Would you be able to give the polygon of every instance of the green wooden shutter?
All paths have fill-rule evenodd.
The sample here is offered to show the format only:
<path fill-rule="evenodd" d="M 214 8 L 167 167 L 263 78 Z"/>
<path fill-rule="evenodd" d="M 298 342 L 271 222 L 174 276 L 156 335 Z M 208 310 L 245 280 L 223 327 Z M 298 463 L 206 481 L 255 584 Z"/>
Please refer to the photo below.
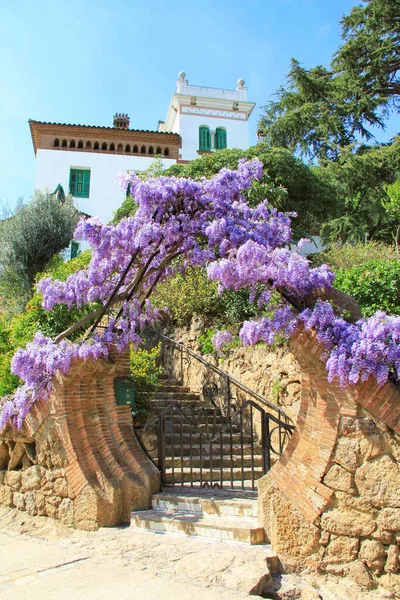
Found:
<path fill-rule="evenodd" d="M 90 186 L 90 171 L 86 170 L 82 172 L 83 174 L 83 182 L 82 197 L 89 198 Z"/>
<path fill-rule="evenodd" d="M 205 126 L 201 126 L 199 129 L 199 150 L 202 151 L 210 151 L 211 149 L 211 136 L 209 128 Z"/>
<path fill-rule="evenodd" d="M 70 254 L 70 258 L 72 259 L 76 257 L 79 253 L 79 243 L 72 241 L 71 240 Z"/>
<path fill-rule="evenodd" d="M 73 196 L 77 195 L 75 194 L 76 190 L 75 188 L 76 186 L 76 175 L 77 171 L 75 169 L 71 169 L 70 171 L 70 175 L 69 188 L 70 192 Z"/>
<path fill-rule="evenodd" d="M 74 197 L 78 197 L 89 198 L 90 186 L 90 170 L 70 169 L 70 181 L 69 186 L 70 192 Z"/>
<path fill-rule="evenodd" d="M 217 128 L 216 130 L 215 137 L 215 148 L 218 149 L 222 149 L 227 147 L 227 137 L 226 132 L 225 130 L 221 128 Z"/>

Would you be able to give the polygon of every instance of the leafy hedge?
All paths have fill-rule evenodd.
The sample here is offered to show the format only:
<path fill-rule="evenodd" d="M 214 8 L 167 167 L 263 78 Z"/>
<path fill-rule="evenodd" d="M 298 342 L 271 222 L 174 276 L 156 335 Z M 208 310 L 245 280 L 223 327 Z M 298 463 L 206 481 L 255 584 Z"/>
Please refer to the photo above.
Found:
<path fill-rule="evenodd" d="M 19 383 L 18 378 L 11 373 L 10 368 L 12 358 L 17 348 L 25 346 L 28 342 L 32 341 L 36 332 L 40 330 L 45 336 L 54 337 L 66 329 L 86 314 L 91 307 L 86 307 L 82 309 L 70 309 L 65 305 L 55 306 L 52 311 L 47 311 L 42 308 L 42 294 L 36 292 L 26 306 L 23 312 L 15 315 L 10 319 L 4 315 L 0 316 L 0 396 L 10 393 L 15 390 Z M 60 258 L 49 273 L 39 275 L 37 279 L 50 274 L 56 278 L 64 281 L 70 275 L 88 265 L 90 258 L 90 251 L 85 251 L 73 259 L 65 262 Z M 70 339 L 75 338 L 82 332 L 78 331 Z"/>
<path fill-rule="evenodd" d="M 335 287 L 352 296 L 360 305 L 364 317 L 368 317 L 378 310 L 384 311 L 390 314 L 400 314 L 400 261 L 396 259 L 387 260 L 381 259 L 366 262 L 348 269 L 338 269 L 335 281 Z"/>

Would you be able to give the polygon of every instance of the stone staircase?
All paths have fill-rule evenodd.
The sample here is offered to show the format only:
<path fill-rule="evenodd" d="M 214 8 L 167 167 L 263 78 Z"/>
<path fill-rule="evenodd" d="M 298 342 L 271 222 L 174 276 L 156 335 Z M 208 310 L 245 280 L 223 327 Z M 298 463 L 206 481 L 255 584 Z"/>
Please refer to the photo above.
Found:
<path fill-rule="evenodd" d="M 136 511 L 132 513 L 131 525 L 134 529 L 156 533 L 181 535 L 222 542 L 237 542 L 249 545 L 265 544 L 265 534 L 264 530 L 257 521 L 257 504 L 256 493 L 232 491 L 193 489 L 176 486 L 152 496 L 152 510 Z M 276 556 L 270 551 L 271 557 Z"/>
<path fill-rule="evenodd" d="M 198 487 L 205 482 L 211 485 L 222 482 L 232 488 L 254 488 L 256 480 L 262 476 L 262 448 L 250 435 L 240 431 L 239 425 L 234 425 L 230 431 L 220 431 L 222 425 L 221 416 L 215 408 L 206 407 L 199 394 L 191 392 L 189 388 L 182 385 L 176 380 L 161 374 L 161 384 L 156 392 L 148 395 L 142 392 L 138 397 L 148 399 L 151 409 L 151 414 L 148 421 L 157 416 L 173 403 L 177 403 L 191 417 L 193 408 L 193 417 L 197 423 L 195 428 L 177 411 L 167 415 L 164 422 L 165 438 L 164 467 L 164 485 L 187 485 Z M 157 464 L 158 461 L 157 450 L 155 449 L 149 453 Z M 211 445 L 207 440 L 215 436 L 216 440 Z"/>

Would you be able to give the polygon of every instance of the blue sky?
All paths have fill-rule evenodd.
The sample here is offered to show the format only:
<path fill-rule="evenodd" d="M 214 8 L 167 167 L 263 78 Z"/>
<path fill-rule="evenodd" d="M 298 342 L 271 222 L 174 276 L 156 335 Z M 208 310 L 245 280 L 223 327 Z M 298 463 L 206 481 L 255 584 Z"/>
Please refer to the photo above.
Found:
<path fill-rule="evenodd" d="M 111 126 L 114 112 L 129 112 L 132 128 L 156 129 L 158 119 L 164 119 L 179 71 L 184 70 L 191 84 L 235 89 L 238 77 L 244 78 L 249 89 L 249 99 L 257 103 L 251 122 L 251 143 L 255 142 L 256 124 L 265 103 L 285 80 L 292 56 L 308 67 L 328 63 L 340 40 L 339 18 L 356 4 L 355 0 L 205 0 L 197 2 L 183 0 L 20 0 L 12 3 L 0 0 L 0 135 L 0 199 L 13 205 L 19 196 L 29 197 L 33 190 L 35 160 L 27 120 L 31 118 L 36 120 Z M 392 118 L 385 133 L 378 135 L 380 141 L 387 140 L 400 129 L 400 117 Z"/>

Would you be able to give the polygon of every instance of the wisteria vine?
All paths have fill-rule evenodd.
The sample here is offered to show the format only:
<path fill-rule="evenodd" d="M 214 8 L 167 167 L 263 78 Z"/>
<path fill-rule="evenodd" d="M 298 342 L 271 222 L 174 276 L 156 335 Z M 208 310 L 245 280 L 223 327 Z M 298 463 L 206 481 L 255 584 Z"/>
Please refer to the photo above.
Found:
<path fill-rule="evenodd" d="M 261 311 L 258 320 L 244 322 L 239 334 L 243 345 L 253 345 L 261 341 L 271 344 L 278 332 L 288 337 L 295 332 L 300 321 L 308 328 L 315 328 L 327 351 L 328 378 L 339 377 L 341 385 L 353 384 L 373 374 L 381 386 L 386 381 L 390 371 L 400 374 L 400 317 L 392 317 L 380 312 L 373 317 L 351 324 L 336 315 L 328 302 L 318 302 L 313 309 L 301 310 L 301 301 L 316 288 L 332 288 L 334 275 L 326 265 L 311 269 L 309 262 L 296 251 L 287 250 L 291 240 L 290 217 L 269 206 L 267 199 L 254 208 L 247 201 L 246 193 L 255 181 L 263 178 L 261 161 L 240 161 L 236 171 L 223 169 L 211 180 L 195 181 L 183 178 L 163 177 L 141 181 L 133 173 L 119 176 L 120 185 L 131 194 L 137 205 L 136 215 L 124 219 L 117 225 L 103 225 L 96 217 L 80 221 L 73 237 L 88 241 L 93 251 L 89 266 L 71 275 L 64 283 L 48 277 L 39 281 L 38 288 L 43 296 L 43 307 L 48 311 L 58 304 L 79 308 L 96 301 L 102 306 L 83 318 L 53 340 L 37 333 L 33 341 L 15 353 L 11 370 L 24 382 L 13 397 L 1 399 L 0 429 L 11 421 L 19 428 L 36 401 L 47 399 L 52 392 L 55 373 L 67 374 L 74 359 L 90 360 L 107 357 L 112 345 L 121 353 L 130 343 L 137 347 L 141 343 L 143 330 L 160 320 L 162 313 L 151 305 L 150 296 L 157 286 L 175 273 L 190 266 L 207 266 L 208 276 L 219 284 L 220 291 L 246 289 Z M 214 340 L 218 350 L 231 341 L 230 332 L 217 333 Z M 86 330 L 91 327 L 90 335 L 73 343 L 67 337 L 77 329 Z M 112 312 L 107 327 L 100 332 L 96 325 L 106 309 Z"/>

